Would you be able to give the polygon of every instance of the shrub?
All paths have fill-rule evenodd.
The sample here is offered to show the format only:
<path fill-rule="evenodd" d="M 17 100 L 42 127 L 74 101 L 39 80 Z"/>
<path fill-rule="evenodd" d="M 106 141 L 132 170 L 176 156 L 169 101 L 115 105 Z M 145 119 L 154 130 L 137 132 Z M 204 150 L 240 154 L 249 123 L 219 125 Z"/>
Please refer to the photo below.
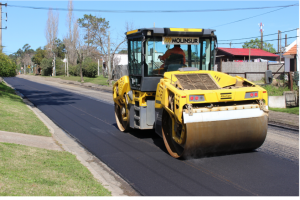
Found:
<path fill-rule="evenodd" d="M 42 70 L 42 74 L 43 76 L 47 76 L 52 75 L 52 63 L 53 59 L 49 58 L 50 59 L 44 58 L 43 58 L 41 62 L 41 65 L 40 66 Z"/>
<path fill-rule="evenodd" d="M 93 62 L 94 61 L 90 58 L 88 57 L 84 60 L 83 65 L 83 76 L 93 78 L 95 78 L 97 74 L 97 67 L 98 67 L 97 63 Z"/>
<path fill-rule="evenodd" d="M 80 70 L 79 65 L 71 65 L 69 64 L 68 68 L 69 66 L 69 74 L 73 76 L 80 76 Z"/>
<path fill-rule="evenodd" d="M 53 66 L 52 61 L 53 63 L 53 58 L 48 58 L 50 59 L 44 58 L 41 62 L 42 74 L 44 76 L 48 76 L 52 75 L 53 70 Z M 64 63 L 60 58 L 56 58 L 55 63 L 56 69 L 56 73 L 57 77 L 59 75 L 64 75 L 65 71 L 64 67 Z"/>
<path fill-rule="evenodd" d="M 16 75 L 16 66 L 14 62 L 13 64 L 13 61 L 6 55 L 2 53 L 0 53 L 0 76 L 3 77 L 12 77 Z"/>
<path fill-rule="evenodd" d="M 55 67 L 56 65 L 56 74 L 57 76 L 62 75 L 66 74 L 65 73 L 65 64 L 60 58 L 56 58 Z"/>

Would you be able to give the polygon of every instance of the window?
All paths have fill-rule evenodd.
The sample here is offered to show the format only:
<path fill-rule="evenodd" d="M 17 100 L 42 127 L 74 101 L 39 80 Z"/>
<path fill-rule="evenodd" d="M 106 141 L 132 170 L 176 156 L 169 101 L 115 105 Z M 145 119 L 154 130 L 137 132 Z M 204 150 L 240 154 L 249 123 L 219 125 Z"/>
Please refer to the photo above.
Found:
<path fill-rule="evenodd" d="M 215 59 L 214 60 L 215 54 L 215 42 L 216 41 L 212 40 L 211 45 L 211 70 L 214 71 Z"/>
<path fill-rule="evenodd" d="M 211 46 L 210 39 L 205 39 L 203 40 L 202 51 L 202 70 L 209 70 L 211 58 L 210 56 L 211 54 Z"/>
<path fill-rule="evenodd" d="M 174 44 L 168 45 L 162 43 L 162 37 L 157 37 L 153 38 L 146 38 L 145 43 L 144 49 L 145 47 L 145 76 L 163 76 L 164 72 L 171 71 L 176 71 L 180 68 L 185 67 L 195 67 L 200 69 L 200 44 L 196 45 L 172 45 Z"/>
<path fill-rule="evenodd" d="M 142 43 L 141 38 L 139 38 L 135 39 L 129 40 L 129 56 L 128 60 L 129 66 L 129 75 L 141 75 L 142 63 Z"/>

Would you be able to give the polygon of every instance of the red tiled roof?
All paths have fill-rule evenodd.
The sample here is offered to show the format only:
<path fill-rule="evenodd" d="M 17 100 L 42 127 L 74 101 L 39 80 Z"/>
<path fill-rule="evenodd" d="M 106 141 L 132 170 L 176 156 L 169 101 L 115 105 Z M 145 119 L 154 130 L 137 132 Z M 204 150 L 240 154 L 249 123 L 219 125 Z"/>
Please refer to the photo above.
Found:
<path fill-rule="evenodd" d="M 297 44 L 295 44 L 290 50 L 283 54 L 284 55 L 296 55 L 297 53 Z"/>
<path fill-rule="evenodd" d="M 227 53 L 232 54 L 230 55 L 241 56 L 249 56 L 249 49 L 243 48 L 223 48 L 219 47 L 218 49 Z M 279 57 L 279 56 L 268 52 L 260 49 L 251 49 L 250 52 L 250 56 L 254 56 L 269 57 Z"/>

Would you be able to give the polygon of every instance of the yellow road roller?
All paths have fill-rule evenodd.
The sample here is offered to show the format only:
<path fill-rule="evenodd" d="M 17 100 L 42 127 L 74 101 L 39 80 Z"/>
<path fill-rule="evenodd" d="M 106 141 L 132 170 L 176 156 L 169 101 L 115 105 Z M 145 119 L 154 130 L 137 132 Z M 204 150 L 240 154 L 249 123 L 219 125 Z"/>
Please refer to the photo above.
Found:
<path fill-rule="evenodd" d="M 122 77 L 113 85 L 113 97 L 115 108 L 115 116 L 118 127 L 122 132 L 131 129 L 154 129 L 157 134 L 162 137 L 167 150 L 173 158 L 188 157 L 196 157 L 208 155 L 214 153 L 223 153 L 253 150 L 261 146 L 266 138 L 268 123 L 268 98 L 266 90 L 244 78 L 238 76 L 234 77 L 214 70 L 217 40 L 215 30 L 209 29 L 183 28 L 141 28 L 126 33 L 128 44 L 128 75 Z"/>

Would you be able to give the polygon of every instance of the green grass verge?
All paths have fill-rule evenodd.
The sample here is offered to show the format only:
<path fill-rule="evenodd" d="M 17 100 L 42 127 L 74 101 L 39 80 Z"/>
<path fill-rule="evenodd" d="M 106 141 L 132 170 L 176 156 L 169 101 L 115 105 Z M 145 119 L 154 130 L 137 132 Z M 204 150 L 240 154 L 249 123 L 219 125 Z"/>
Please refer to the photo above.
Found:
<path fill-rule="evenodd" d="M 286 113 L 299 115 L 299 107 L 287 108 L 273 108 L 269 107 L 269 110 L 280 112 L 284 112 Z"/>
<path fill-rule="evenodd" d="M 260 86 L 267 90 L 269 96 L 282 96 L 284 91 L 289 91 L 291 90 L 287 87 L 278 87 L 271 85 L 266 85 L 264 86 Z"/>
<path fill-rule="evenodd" d="M 107 79 L 108 78 L 105 78 L 101 75 L 95 78 L 83 77 L 85 83 L 86 82 L 87 82 L 100 85 L 104 85 L 108 86 Z M 57 76 L 52 78 L 59 78 L 64 80 L 68 80 L 81 82 L 81 80 L 80 76 L 73 76 L 67 77 L 61 76 Z"/>
<path fill-rule="evenodd" d="M 81 163 L 77 160 L 75 156 L 68 152 L 49 150 L 32 147 L 28 147 L 23 145 L 4 143 L 0 143 L 0 196 L 111 196 L 110 192 L 103 187 Z"/>
<path fill-rule="evenodd" d="M 16 95 L 14 90 L 9 87 L 2 82 L 0 85 L 0 130 L 5 131 L 22 133 L 34 135 L 51 136 L 51 134 L 48 129 L 38 117 L 25 105 L 20 97 Z"/>

